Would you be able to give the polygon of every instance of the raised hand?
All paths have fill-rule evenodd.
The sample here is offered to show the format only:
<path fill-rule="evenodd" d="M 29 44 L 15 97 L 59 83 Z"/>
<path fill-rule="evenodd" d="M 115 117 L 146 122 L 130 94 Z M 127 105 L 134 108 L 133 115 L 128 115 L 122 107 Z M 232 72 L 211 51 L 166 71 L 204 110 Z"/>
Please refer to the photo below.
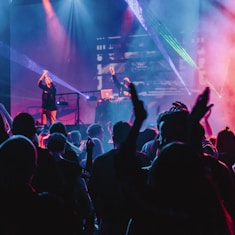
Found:
<path fill-rule="evenodd" d="M 111 75 L 115 75 L 115 71 L 114 67 L 109 67 L 109 70 Z"/>
<path fill-rule="evenodd" d="M 136 90 L 136 89 L 133 83 L 130 83 L 130 87 L 129 87 L 130 89 L 131 97 L 134 109 L 135 116 L 136 120 L 143 121 L 147 118 L 147 113 L 144 107 L 144 105 L 143 101 L 139 100 Z"/>
<path fill-rule="evenodd" d="M 86 143 L 86 148 L 87 152 L 92 151 L 93 148 L 95 144 L 91 137 L 88 137 Z"/>
<path fill-rule="evenodd" d="M 93 162 L 92 156 L 93 148 L 95 144 L 91 137 L 88 136 L 86 143 L 86 148 L 87 156 L 85 168 L 88 173 L 90 173 L 92 168 L 92 163 L 93 165 L 92 160 Z M 89 179 L 89 175 L 86 174 L 86 175 Z"/>
<path fill-rule="evenodd" d="M 38 81 L 38 84 L 41 80 L 42 82 L 45 78 L 46 80 L 47 73 L 48 75 L 48 70 L 43 70 L 43 72 Z"/>
<path fill-rule="evenodd" d="M 204 120 L 205 118 L 207 121 L 210 116 L 212 111 L 211 107 L 204 116 Z"/>
<path fill-rule="evenodd" d="M 209 87 L 206 87 L 202 94 L 198 96 L 197 100 L 191 112 L 190 116 L 193 121 L 199 122 L 204 116 L 208 111 L 214 104 L 209 104 L 208 106 L 210 91 Z"/>
<path fill-rule="evenodd" d="M 187 106 L 183 103 L 179 101 L 176 101 L 172 103 L 173 107 L 172 105 L 171 110 L 177 110 L 175 109 L 182 110 L 188 111 L 188 110 Z"/>

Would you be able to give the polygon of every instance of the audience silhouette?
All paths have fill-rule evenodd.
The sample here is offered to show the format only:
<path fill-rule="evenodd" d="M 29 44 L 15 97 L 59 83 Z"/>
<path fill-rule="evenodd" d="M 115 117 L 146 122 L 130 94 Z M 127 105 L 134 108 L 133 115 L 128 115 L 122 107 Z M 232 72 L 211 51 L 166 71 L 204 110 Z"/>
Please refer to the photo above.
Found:
<path fill-rule="evenodd" d="M 125 233 L 128 223 L 131 216 L 128 210 L 127 202 L 125 198 L 120 189 L 120 185 L 116 175 L 114 163 L 114 159 L 117 152 L 121 145 L 125 140 L 132 126 L 127 122 L 120 121 L 115 123 L 113 127 L 113 149 L 97 157 L 94 161 L 91 175 L 88 186 L 89 190 L 95 209 L 96 215 L 100 223 L 100 229 L 99 234 L 102 235 L 109 234 L 116 235 L 120 235 Z M 142 166 L 146 166 L 150 165 L 150 162 L 145 154 L 136 151 L 136 157 L 139 161 Z"/>
<path fill-rule="evenodd" d="M 94 231 L 93 219 L 93 205 L 89 195 L 85 179 L 82 176 L 81 168 L 78 162 L 74 161 L 64 158 L 64 156 L 67 140 L 64 134 L 57 132 L 53 132 L 50 136 L 48 140 L 47 147 L 48 151 L 55 161 L 55 167 L 57 180 L 54 184 L 58 186 L 53 193 L 54 193 L 62 198 L 67 206 L 67 207 L 76 212 L 78 216 L 78 228 L 80 228 L 84 235 L 93 235 Z"/>
<path fill-rule="evenodd" d="M 130 85 L 135 113 L 135 120 L 130 132 L 126 140 L 121 147 L 115 158 L 115 164 L 118 176 L 122 184 L 123 191 L 129 200 L 128 207 L 131 211 L 132 215 L 127 232 L 128 235 L 149 234 L 222 234 L 234 234 L 234 225 L 231 216 L 228 211 L 224 206 L 218 190 L 214 186 L 214 182 L 209 179 L 204 171 L 204 165 L 202 161 L 202 156 L 203 152 L 201 143 L 203 135 L 202 127 L 199 122 L 204 115 L 213 105 L 207 105 L 209 98 L 209 88 L 206 88 L 203 93 L 199 96 L 191 112 L 178 110 L 174 113 L 182 122 L 186 129 L 182 130 L 177 126 L 172 125 L 174 120 L 171 115 L 164 119 L 159 126 L 159 140 L 160 148 L 158 156 L 155 158 L 149 170 L 149 174 L 144 174 L 140 165 L 135 156 L 136 143 L 139 130 L 147 115 L 142 101 L 138 99 L 133 85 Z"/>
<path fill-rule="evenodd" d="M 112 137 L 113 149 L 104 148 L 103 138 L 105 133 L 101 124 L 93 123 L 87 128 L 86 139 L 81 147 L 82 136 L 79 131 L 68 132 L 64 123 L 57 121 L 49 126 L 42 145 L 37 133 L 34 117 L 28 113 L 24 112 L 17 114 L 13 120 L 10 136 L 6 130 L 2 116 L 0 114 L 0 192 L 1 196 L 0 207 L 0 223 L 3 234 L 41 234 L 47 231 L 51 234 L 92 235 L 96 234 L 95 225 L 98 224 L 98 235 L 138 235 L 151 234 L 170 235 L 174 234 L 193 235 L 235 235 L 235 177 L 231 167 L 235 164 L 234 156 L 235 140 L 234 133 L 227 128 L 218 133 L 215 144 L 211 142 L 212 132 L 208 119 L 212 111 L 213 104 L 209 104 L 210 89 L 207 87 L 198 97 L 191 111 L 185 104 L 176 100 L 169 109 L 159 114 L 156 119 L 157 129 L 146 129 L 146 136 L 142 136 L 141 128 L 148 115 L 144 107 L 143 101 L 139 99 L 134 85 L 130 83 L 130 99 L 133 105 L 132 124 L 121 120 L 115 123 L 112 128 Z M 203 118 L 205 123 L 201 124 Z"/>
<path fill-rule="evenodd" d="M 73 145 L 67 141 L 67 130 L 65 125 L 61 122 L 55 122 L 50 127 L 50 134 L 46 142 L 46 148 L 41 148 L 37 145 L 36 130 L 34 119 L 30 114 L 24 112 L 19 114 L 13 119 L 12 128 L 13 135 L 20 134 L 25 136 L 33 141 L 36 147 L 38 155 L 37 164 L 37 168 L 32 179 L 32 185 L 38 193 L 42 193 L 47 192 L 52 193 L 64 201 L 64 202 L 67 207 L 76 211 L 77 217 L 77 229 L 80 234 L 83 230 L 87 230 L 85 234 L 93 234 L 93 226 L 86 227 L 85 219 L 92 215 L 93 211 L 93 206 L 89 196 L 86 184 L 82 176 L 83 170 L 79 163 L 77 152 Z M 75 205 L 72 203 L 79 202 Z M 55 156 L 62 156 L 60 158 Z"/>
<path fill-rule="evenodd" d="M 57 197 L 47 192 L 41 193 L 37 193 L 31 184 L 31 181 L 37 165 L 37 150 L 31 140 L 22 135 L 15 135 L 10 137 L 0 145 L 0 191 L 1 195 L 0 206 L 0 216 L 1 234 L 50 234 L 59 234 L 63 235 L 68 234 L 77 235 L 81 235 L 77 228 L 76 214 L 71 210 Z"/>
<path fill-rule="evenodd" d="M 97 157 L 98 156 L 104 153 L 104 146 L 103 142 L 104 138 L 104 130 L 102 125 L 97 123 L 92 123 L 94 124 L 89 125 L 86 131 L 87 136 L 91 138 L 94 144 L 92 151 L 92 162 L 94 162 L 94 161 Z M 85 158 L 81 160 L 81 164 L 84 168 L 86 164 L 86 156 Z"/>
<path fill-rule="evenodd" d="M 217 135 L 216 147 L 219 153 L 219 159 L 223 162 L 232 170 L 232 167 L 235 163 L 235 136 L 233 132 L 228 128 L 230 127 L 226 127 L 225 130 L 221 130 Z"/>

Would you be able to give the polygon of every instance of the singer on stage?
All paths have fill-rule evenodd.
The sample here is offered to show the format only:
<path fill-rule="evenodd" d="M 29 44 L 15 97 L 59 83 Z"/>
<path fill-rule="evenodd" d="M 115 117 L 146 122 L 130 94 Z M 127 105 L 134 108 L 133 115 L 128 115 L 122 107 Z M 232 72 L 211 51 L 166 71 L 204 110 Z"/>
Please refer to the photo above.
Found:
<path fill-rule="evenodd" d="M 44 70 L 42 75 L 41 76 L 38 81 L 38 87 L 42 89 L 42 104 L 40 116 L 41 116 L 41 124 L 43 125 L 47 125 L 49 122 L 49 125 L 53 124 L 56 120 L 57 107 L 56 104 L 56 88 L 52 80 L 48 75 L 48 71 L 46 70 Z"/>

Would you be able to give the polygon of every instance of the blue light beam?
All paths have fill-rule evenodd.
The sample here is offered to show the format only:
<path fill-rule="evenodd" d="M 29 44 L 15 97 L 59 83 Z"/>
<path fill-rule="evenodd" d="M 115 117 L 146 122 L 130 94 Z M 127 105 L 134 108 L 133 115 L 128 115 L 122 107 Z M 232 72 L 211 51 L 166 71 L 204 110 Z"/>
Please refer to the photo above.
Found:
<path fill-rule="evenodd" d="M 9 47 L 10 46 L 6 45 L 1 41 L 0 42 L 0 54 L 6 58 L 19 64 L 26 68 L 39 74 L 39 75 L 42 74 L 45 69 L 29 58 L 25 55 L 21 54 L 14 49 Z M 49 72 L 49 76 L 57 83 L 79 94 L 86 98 L 86 95 L 85 95 L 75 88 L 67 83 L 66 82 L 55 75 L 53 73 Z"/>

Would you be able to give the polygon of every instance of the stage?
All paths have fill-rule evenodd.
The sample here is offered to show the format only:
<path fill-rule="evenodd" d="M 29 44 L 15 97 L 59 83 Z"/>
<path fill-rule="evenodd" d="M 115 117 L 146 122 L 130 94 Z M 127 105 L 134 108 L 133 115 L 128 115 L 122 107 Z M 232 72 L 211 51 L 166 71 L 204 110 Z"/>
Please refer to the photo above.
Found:
<path fill-rule="evenodd" d="M 1 9 L 0 32 L 0 66 L 1 76 L 0 87 L 1 101 L 13 118 L 18 112 L 29 111 L 38 121 L 41 102 L 41 91 L 37 86 L 37 81 L 44 69 L 48 70 L 56 85 L 58 94 L 64 94 L 73 93 L 73 95 L 58 96 L 58 120 L 63 121 L 66 125 L 89 124 L 96 120 L 96 110 L 100 105 L 98 92 L 102 89 L 113 89 L 117 93 L 109 72 L 109 66 L 114 66 L 117 73 L 117 77 L 121 82 L 124 76 L 128 76 L 136 86 L 140 98 L 145 102 L 148 113 L 146 124 L 154 124 L 158 113 L 165 110 L 176 100 L 186 103 L 187 107 L 192 108 L 196 98 L 208 85 L 211 90 L 211 101 L 214 105 L 210 120 L 215 133 L 227 126 L 235 130 L 235 116 L 232 102 L 234 94 L 234 66 L 235 56 L 234 29 L 229 25 L 234 25 L 234 16 L 233 7 L 229 7 L 229 0 L 226 5 L 198 0 L 187 2 L 183 0 L 171 1 L 148 1 L 145 6 L 142 20 L 135 10 L 124 0 L 110 2 L 106 0 L 102 0 L 97 3 L 90 0 L 83 2 L 55 0 L 48 1 L 48 5 L 39 0 L 13 0 L 9 2 L 3 0 L 0 4 Z M 110 102 L 113 110 L 108 113 L 111 120 L 128 119 L 129 108 L 125 111 L 125 102 Z"/>

